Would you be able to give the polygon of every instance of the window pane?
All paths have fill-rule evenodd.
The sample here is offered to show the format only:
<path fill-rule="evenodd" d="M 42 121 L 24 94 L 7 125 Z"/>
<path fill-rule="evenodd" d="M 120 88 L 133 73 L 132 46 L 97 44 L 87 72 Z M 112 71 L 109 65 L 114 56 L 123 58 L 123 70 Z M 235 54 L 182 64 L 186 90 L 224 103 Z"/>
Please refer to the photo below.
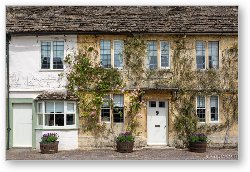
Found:
<path fill-rule="evenodd" d="M 197 107 L 201 108 L 205 108 L 205 96 L 197 96 Z"/>
<path fill-rule="evenodd" d="M 67 114 L 66 117 L 66 125 L 74 125 L 75 123 L 75 114 Z"/>
<path fill-rule="evenodd" d="M 209 68 L 212 68 L 217 69 L 219 66 L 219 42 L 217 41 L 210 41 L 209 43 L 208 41 L 209 57 Z"/>
<path fill-rule="evenodd" d="M 154 101 L 149 101 L 149 107 L 156 107 L 156 102 Z"/>
<path fill-rule="evenodd" d="M 106 96 L 102 99 L 104 99 L 103 102 L 102 108 L 103 107 L 110 107 L 109 103 L 110 99 L 110 96 Z"/>
<path fill-rule="evenodd" d="M 114 100 L 113 104 L 114 102 L 114 107 L 123 107 L 124 100 L 123 99 L 123 95 L 114 95 L 113 98 L 114 98 L 113 102 Z"/>
<path fill-rule="evenodd" d="M 211 117 L 211 121 L 218 121 L 218 96 L 211 96 L 210 99 L 210 109 Z"/>
<path fill-rule="evenodd" d="M 73 112 L 74 114 L 75 110 L 74 107 L 74 103 L 67 103 L 67 112 Z"/>
<path fill-rule="evenodd" d="M 64 114 L 55 114 L 55 125 L 58 126 L 64 126 Z"/>
<path fill-rule="evenodd" d="M 114 67 L 117 68 L 122 68 L 123 66 L 123 48 L 124 47 L 123 43 L 124 45 L 123 41 L 114 41 Z"/>
<path fill-rule="evenodd" d="M 50 65 L 51 49 L 51 43 L 49 42 L 42 42 L 41 45 L 41 68 L 44 69 L 50 69 Z"/>
<path fill-rule="evenodd" d="M 38 114 L 38 125 L 43 125 L 43 114 Z"/>
<path fill-rule="evenodd" d="M 205 69 L 205 43 L 201 41 L 197 41 L 196 44 L 196 59 L 197 69 Z"/>
<path fill-rule="evenodd" d="M 38 113 L 43 113 L 43 108 L 42 103 L 38 103 L 38 111 L 37 109 Z"/>
<path fill-rule="evenodd" d="M 205 122 L 205 109 L 197 109 L 197 115 L 199 119 L 199 122 Z"/>
<path fill-rule="evenodd" d="M 109 40 L 101 40 L 100 45 L 100 58 L 102 67 L 106 68 L 110 68 L 111 66 L 111 44 Z"/>
<path fill-rule="evenodd" d="M 205 111 L 206 113 L 205 104 L 205 96 L 197 96 L 197 115 L 199 119 L 199 122 L 205 122 Z"/>
<path fill-rule="evenodd" d="M 45 126 L 54 126 L 54 114 L 45 114 Z"/>
<path fill-rule="evenodd" d="M 53 44 L 53 69 L 63 69 L 63 65 L 64 53 L 64 42 L 62 41 L 54 41 Z"/>
<path fill-rule="evenodd" d="M 161 41 L 161 67 L 165 68 L 168 67 L 169 67 L 169 43 L 164 41 Z"/>
<path fill-rule="evenodd" d="M 118 123 L 122 123 L 124 121 L 123 108 L 123 107 L 119 108 L 114 108 L 113 111 L 113 116 L 114 122 Z"/>
<path fill-rule="evenodd" d="M 165 106 L 165 102 L 160 101 L 159 103 L 159 107 L 164 108 Z"/>
<path fill-rule="evenodd" d="M 149 69 L 157 69 L 157 41 L 150 41 L 148 42 L 147 53 L 148 53 L 147 60 L 147 65 Z"/>
<path fill-rule="evenodd" d="M 110 121 L 110 108 L 102 108 L 101 111 L 101 121 L 108 122 Z"/>
<path fill-rule="evenodd" d="M 56 102 L 55 105 L 55 113 L 64 113 L 64 103 L 62 102 Z"/>
<path fill-rule="evenodd" d="M 54 102 L 45 102 L 45 113 L 54 113 Z"/>

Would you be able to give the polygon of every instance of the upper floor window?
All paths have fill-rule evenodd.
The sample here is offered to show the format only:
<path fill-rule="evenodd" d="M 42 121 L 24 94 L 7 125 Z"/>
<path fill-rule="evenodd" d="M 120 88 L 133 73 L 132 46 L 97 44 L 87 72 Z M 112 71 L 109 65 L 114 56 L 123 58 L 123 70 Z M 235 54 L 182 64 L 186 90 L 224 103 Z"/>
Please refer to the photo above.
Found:
<path fill-rule="evenodd" d="M 204 41 L 197 41 L 196 44 L 196 63 L 197 69 L 207 69 L 205 68 L 212 69 L 218 69 L 219 67 L 219 42 L 217 41 L 208 41 L 208 46 L 206 46 L 206 42 Z M 208 56 L 207 58 L 206 51 L 206 47 L 208 47 Z M 208 65 L 207 63 L 208 60 Z"/>
<path fill-rule="evenodd" d="M 147 67 L 150 69 L 157 69 L 157 41 L 149 41 L 147 47 Z"/>
<path fill-rule="evenodd" d="M 123 43 L 124 45 L 123 41 L 117 40 L 115 40 L 114 43 L 114 67 L 117 68 L 123 68 L 123 49 L 124 47 Z"/>
<path fill-rule="evenodd" d="M 38 125 L 48 127 L 70 127 L 75 126 L 76 122 L 76 106 L 75 102 L 57 101 L 46 101 L 42 102 L 38 102 L 37 112 L 38 118 Z"/>
<path fill-rule="evenodd" d="M 41 43 L 41 69 L 63 69 L 64 50 L 64 42 L 62 41 L 44 41 L 42 42 Z"/>
<path fill-rule="evenodd" d="M 161 64 L 161 68 L 169 68 L 170 66 L 169 50 L 169 43 L 165 41 L 161 41 L 160 43 L 161 53 L 161 59 L 160 57 Z"/>
<path fill-rule="evenodd" d="M 205 96 L 197 96 L 197 114 L 199 122 L 205 122 L 206 116 L 206 112 L 205 114 L 206 110 L 205 101 Z"/>
<path fill-rule="evenodd" d="M 212 68 L 214 69 L 218 69 L 219 67 L 219 42 L 217 41 L 210 41 L 208 42 L 209 58 L 209 68 L 212 69 Z"/>
<path fill-rule="evenodd" d="M 108 40 L 101 40 L 100 45 L 100 51 L 101 63 L 102 67 L 107 68 L 111 68 L 111 42 Z"/>
<path fill-rule="evenodd" d="M 116 40 L 112 41 L 108 40 L 101 40 L 100 43 L 100 59 L 102 67 L 106 68 L 110 68 L 112 67 L 120 69 L 124 68 L 123 67 L 123 56 L 124 42 L 121 40 Z M 113 51 L 111 51 L 112 49 L 113 47 Z M 113 46 L 112 44 L 113 42 Z"/>
<path fill-rule="evenodd" d="M 196 44 L 196 59 L 197 69 L 205 69 L 206 60 L 205 59 L 205 42 L 201 41 L 197 41 Z"/>
<path fill-rule="evenodd" d="M 167 41 L 148 41 L 147 48 L 147 60 L 146 65 L 148 69 L 157 69 L 158 67 L 162 69 L 169 69 L 170 67 L 170 56 L 169 54 L 170 50 L 169 42 Z M 159 65 L 158 63 L 159 60 Z M 161 46 L 158 46 L 159 45 Z"/>

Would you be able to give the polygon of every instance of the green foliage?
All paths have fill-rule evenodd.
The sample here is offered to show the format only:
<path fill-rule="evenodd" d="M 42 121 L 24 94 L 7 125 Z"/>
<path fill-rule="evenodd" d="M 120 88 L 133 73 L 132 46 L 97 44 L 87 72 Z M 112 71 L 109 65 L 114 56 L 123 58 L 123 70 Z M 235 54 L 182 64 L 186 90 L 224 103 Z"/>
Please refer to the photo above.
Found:
<path fill-rule="evenodd" d="M 136 131 L 136 129 L 139 125 L 138 119 L 141 118 L 141 114 L 139 114 L 139 110 L 140 111 L 142 106 L 144 102 L 142 99 L 142 96 L 144 92 L 137 88 L 132 91 L 130 97 L 130 101 L 127 113 L 127 125 L 126 130 L 132 132 L 130 133 L 135 133 Z"/>
<path fill-rule="evenodd" d="M 188 146 L 188 143 L 191 135 L 197 131 L 197 125 L 198 119 L 195 112 L 194 103 L 194 97 L 191 97 L 183 95 L 182 98 L 183 99 L 178 101 L 180 101 L 178 105 L 180 106 L 177 109 L 179 113 L 178 114 L 175 119 L 174 124 L 174 128 L 178 137 L 179 140 L 181 140 L 184 147 Z"/>
<path fill-rule="evenodd" d="M 130 133 L 132 132 L 123 132 L 125 133 L 120 133 L 119 136 L 116 137 L 116 141 L 119 142 L 133 142 L 134 140 L 134 136 Z"/>
<path fill-rule="evenodd" d="M 43 134 L 43 136 L 41 138 L 42 142 L 41 140 L 41 143 L 49 143 L 57 141 L 59 137 L 57 133 L 46 133 L 48 134 Z"/>
<path fill-rule="evenodd" d="M 102 104 L 103 104 L 103 97 L 108 93 L 117 90 L 122 87 L 122 78 L 120 73 L 117 69 L 111 68 L 104 68 L 99 64 L 91 60 L 97 58 L 92 56 L 93 47 L 89 47 L 85 52 L 85 54 L 81 53 L 77 55 L 73 56 L 68 56 L 65 61 L 69 64 L 68 70 L 66 75 L 68 82 L 67 88 L 80 98 L 78 103 L 80 115 L 80 117 L 84 118 L 82 126 L 84 131 L 88 131 L 93 132 L 91 133 L 95 135 L 102 134 L 105 130 L 105 124 L 99 121 L 99 116 Z"/>
<path fill-rule="evenodd" d="M 194 143 L 195 142 L 199 142 L 203 143 L 208 141 L 208 140 L 207 136 L 203 133 L 195 133 L 191 135 L 189 139 L 189 142 Z"/>

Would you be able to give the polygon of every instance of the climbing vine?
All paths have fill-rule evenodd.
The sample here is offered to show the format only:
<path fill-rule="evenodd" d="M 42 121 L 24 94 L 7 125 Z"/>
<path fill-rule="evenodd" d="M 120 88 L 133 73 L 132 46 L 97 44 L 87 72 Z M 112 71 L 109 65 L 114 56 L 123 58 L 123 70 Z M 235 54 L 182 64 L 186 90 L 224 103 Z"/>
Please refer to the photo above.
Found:
<path fill-rule="evenodd" d="M 87 46 L 83 47 L 81 53 L 65 58 L 68 65 L 68 70 L 66 73 L 68 81 L 68 89 L 75 93 L 79 98 L 79 106 L 80 116 L 84 118 L 82 126 L 85 131 L 90 131 L 95 134 L 102 133 L 106 128 L 105 123 L 100 123 L 100 115 L 101 107 L 104 102 L 103 98 L 111 93 L 126 93 L 129 97 L 129 102 L 125 108 L 126 118 L 125 129 L 134 133 L 140 124 L 139 120 L 141 117 L 140 111 L 145 103 L 143 99 L 144 92 L 141 88 L 173 88 L 178 89 L 178 96 L 171 100 L 171 105 L 170 112 L 175 116 L 172 125 L 178 139 L 179 139 L 185 147 L 190 134 L 198 130 L 203 131 L 209 134 L 226 128 L 225 143 L 228 142 L 230 128 L 237 121 L 238 115 L 238 98 L 237 94 L 238 86 L 238 72 L 237 70 L 238 56 L 237 44 L 222 51 L 222 65 L 221 69 L 194 70 L 195 62 L 194 49 L 185 37 L 179 36 L 173 36 L 174 40 L 171 46 L 172 54 L 172 65 L 171 69 L 157 70 L 150 70 L 146 69 L 145 64 L 147 44 L 146 40 L 141 35 L 135 35 L 127 38 L 124 42 L 124 68 L 122 71 L 112 68 L 106 69 L 102 67 L 98 61 L 99 56 L 95 46 Z M 197 119 L 195 106 L 195 97 L 198 95 L 219 95 L 223 113 L 225 116 L 225 123 L 217 125 L 197 125 Z M 110 106 L 112 106 L 112 100 L 109 100 Z"/>

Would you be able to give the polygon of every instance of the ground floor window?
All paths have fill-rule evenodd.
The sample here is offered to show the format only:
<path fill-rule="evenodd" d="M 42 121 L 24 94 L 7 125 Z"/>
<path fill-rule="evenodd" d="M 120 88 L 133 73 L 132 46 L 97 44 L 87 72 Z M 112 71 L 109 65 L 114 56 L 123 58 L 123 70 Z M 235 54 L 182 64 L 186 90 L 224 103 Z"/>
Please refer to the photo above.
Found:
<path fill-rule="evenodd" d="M 37 122 L 39 126 L 54 127 L 61 126 L 59 127 L 74 126 L 76 123 L 76 106 L 75 102 L 61 101 L 41 101 L 43 102 L 38 102 L 37 112 L 37 116 L 38 122 Z"/>
<path fill-rule="evenodd" d="M 197 96 L 197 115 L 200 123 L 201 122 L 205 122 L 206 113 L 205 100 L 205 96 Z"/>
<path fill-rule="evenodd" d="M 219 97 L 217 96 L 207 96 L 207 99 L 206 96 L 197 96 L 196 108 L 196 112 L 199 120 L 199 122 L 206 122 L 206 107 L 210 107 L 210 109 L 208 108 L 209 113 L 208 114 L 209 116 L 207 120 L 209 120 L 209 122 L 219 122 Z"/>
<path fill-rule="evenodd" d="M 106 122 L 111 122 L 111 118 L 112 118 L 114 123 L 123 123 L 124 121 L 124 96 L 121 94 L 116 94 L 112 95 L 109 95 L 105 97 L 104 98 L 104 102 L 101 109 L 101 121 Z M 114 101 L 111 101 L 112 100 Z"/>

